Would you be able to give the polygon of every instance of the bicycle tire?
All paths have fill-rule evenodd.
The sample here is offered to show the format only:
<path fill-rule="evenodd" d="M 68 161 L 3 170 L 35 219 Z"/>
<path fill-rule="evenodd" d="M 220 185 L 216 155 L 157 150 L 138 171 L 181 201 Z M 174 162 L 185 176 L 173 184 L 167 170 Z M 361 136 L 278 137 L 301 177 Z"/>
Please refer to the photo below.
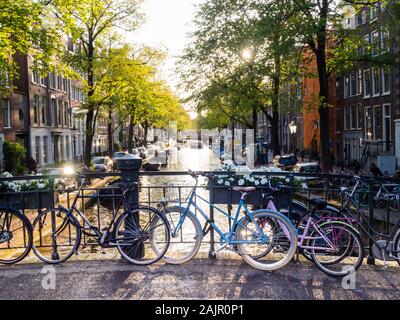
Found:
<path fill-rule="evenodd" d="M 73 254 L 77 252 L 81 242 L 81 238 L 82 234 L 79 222 L 73 214 L 68 213 L 68 210 L 61 208 L 53 208 L 41 212 L 35 219 L 33 223 L 33 231 L 34 239 L 32 249 L 36 256 L 42 261 L 48 264 L 59 264 L 68 260 Z M 47 225 L 48 219 L 48 213 L 52 214 L 54 211 L 54 217 L 50 216 L 51 221 Z M 54 229 L 60 235 L 54 236 Z M 66 229 L 68 234 L 61 235 Z M 60 255 L 59 247 L 62 251 Z M 56 219 L 58 218 L 62 218 L 58 221 Z M 51 237 L 47 237 L 52 233 Z M 51 252 L 48 250 L 54 250 Z"/>
<path fill-rule="evenodd" d="M 29 220 L 21 211 L 7 207 L 2 207 L 0 210 L 0 264 L 10 265 L 22 261 L 29 253 L 32 248 L 33 239 L 32 226 Z M 10 244 L 12 240 L 17 238 L 23 240 L 23 246 L 14 246 Z M 17 230 L 22 230 L 22 235 L 15 236 Z M 15 222 L 19 220 L 22 224 L 21 226 Z M 21 249 L 21 253 L 15 252 L 19 249 Z M 14 216 L 17 220 L 12 221 Z M 10 250 L 9 252 L 5 252 L 6 250 Z M 1 245 L 6 244 L 5 247 Z"/>
<path fill-rule="evenodd" d="M 138 265 L 150 265 L 160 260 L 167 251 L 170 241 L 170 230 L 168 221 L 160 211 L 154 208 L 148 207 L 140 207 L 132 210 L 124 212 L 117 220 L 114 231 L 114 236 L 117 248 L 122 257 L 130 263 Z M 153 250 L 152 242 L 157 234 L 161 236 L 161 243 L 164 242 L 164 245 L 162 249 L 157 251 Z M 149 217 L 149 221 L 145 221 L 144 218 L 139 215 L 141 211 L 146 212 L 149 214 L 154 214 L 154 217 Z M 155 254 L 155 258 L 146 248 L 146 241 L 149 240 L 147 247 L 149 249 Z M 155 230 L 161 225 L 165 226 L 159 230 Z M 145 224 L 142 229 L 141 224 Z M 160 221 L 160 225 L 156 224 Z M 144 229 L 148 227 L 148 231 Z M 129 243 L 126 241 L 132 241 Z M 148 258 L 148 260 L 143 259 Z"/>
<path fill-rule="evenodd" d="M 335 221 L 329 221 L 319 225 L 320 230 L 323 230 L 326 226 L 328 229 L 334 226 L 344 231 L 352 237 L 350 242 L 351 244 L 351 249 L 348 244 L 344 251 L 339 258 L 333 261 L 323 263 L 317 259 L 316 249 L 311 249 L 311 252 L 314 264 L 322 271 L 327 274 L 334 277 L 342 277 L 354 272 L 357 271 L 362 264 L 364 257 L 364 247 L 361 239 L 358 233 L 354 229 L 353 227 L 344 223 Z M 327 267 L 335 265 L 342 263 L 344 259 L 343 254 L 347 254 L 347 257 L 350 257 L 348 261 L 352 261 L 353 258 L 350 256 L 354 249 L 354 244 L 358 244 L 358 254 L 356 258 L 356 262 L 352 264 L 352 266 L 348 268 L 341 267 L 341 271 L 335 271 Z M 310 241 L 310 246 L 321 246 L 321 244 L 315 244 L 320 239 L 314 239 Z"/>
<path fill-rule="evenodd" d="M 169 264 L 181 264 L 191 260 L 196 256 L 201 246 L 203 235 L 203 231 L 200 223 L 196 216 L 189 210 L 179 234 L 174 235 L 174 228 L 177 223 L 176 218 L 171 215 L 175 213 L 182 215 L 187 208 L 175 206 L 165 208 L 164 212 L 170 226 L 171 233 L 170 244 L 168 249 L 162 259 Z M 178 238 L 179 236 L 181 240 L 185 240 L 186 245 L 184 249 L 181 241 L 174 242 L 174 239 Z M 157 246 L 154 244 L 153 250 L 158 250 Z M 193 238 L 194 242 L 187 242 L 192 240 Z M 183 229 L 185 229 L 185 234 L 183 233 Z"/>
<path fill-rule="evenodd" d="M 295 228 L 288 218 L 278 212 L 267 210 L 257 210 L 251 214 L 253 219 L 270 219 L 268 220 L 276 219 L 281 228 L 287 231 L 283 230 L 287 239 L 286 232 L 289 236 L 289 245 L 287 250 L 283 252 L 284 256 L 283 258 L 268 264 L 262 262 L 266 260 L 255 259 L 255 255 L 249 253 L 245 246 L 246 243 L 237 243 L 238 252 L 248 264 L 257 269 L 265 271 L 273 271 L 282 268 L 290 262 L 296 252 L 297 246 L 297 236 Z M 245 216 L 239 223 L 236 235 L 236 240 L 241 241 L 246 241 L 243 236 L 243 232 L 250 229 L 248 226 L 249 222 L 254 223 Z M 270 246 L 270 243 L 260 243 L 258 244 L 262 246 L 266 245 Z M 250 234 L 251 238 L 254 238 L 254 232 L 250 230 Z M 275 238 L 274 240 L 274 246 L 278 245 Z M 276 258 L 276 254 L 272 258 L 272 259 Z M 283 244 L 286 248 L 286 243 Z M 279 234 L 277 231 L 275 235 Z M 271 239 L 267 240 L 271 242 Z"/>

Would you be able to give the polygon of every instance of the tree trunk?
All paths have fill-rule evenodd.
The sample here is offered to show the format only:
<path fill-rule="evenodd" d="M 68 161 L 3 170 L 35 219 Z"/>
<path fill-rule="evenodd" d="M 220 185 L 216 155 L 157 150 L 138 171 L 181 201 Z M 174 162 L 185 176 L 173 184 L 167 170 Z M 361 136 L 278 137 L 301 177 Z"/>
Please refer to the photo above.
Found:
<path fill-rule="evenodd" d="M 90 98 L 94 95 L 94 72 L 93 68 L 94 50 L 94 40 L 91 34 L 89 34 L 88 47 L 88 56 L 87 75 L 89 91 L 88 92 L 88 98 L 89 102 L 88 107 L 88 111 L 86 117 L 86 137 L 84 155 L 84 163 L 89 169 L 91 164 L 91 156 L 93 140 L 96 121 L 94 116 L 95 106 L 90 102 Z"/>
<path fill-rule="evenodd" d="M 147 138 L 148 134 L 149 124 L 147 120 L 145 120 L 144 123 L 144 146 L 148 145 L 147 144 Z"/>
<path fill-rule="evenodd" d="M 134 122 L 134 118 L 132 115 L 130 118 L 128 134 L 128 152 L 131 153 L 132 153 L 133 147 L 133 140 Z"/>
<path fill-rule="evenodd" d="M 89 107 L 89 109 L 86 115 L 86 133 L 85 142 L 84 159 L 84 163 L 87 168 L 90 168 L 91 164 L 91 155 L 93 140 L 94 134 L 94 130 L 92 126 L 93 125 L 94 111 L 93 107 Z"/>
<path fill-rule="evenodd" d="M 318 70 L 320 89 L 319 95 L 320 101 L 319 109 L 320 119 L 320 134 L 321 156 L 321 163 L 323 172 L 330 172 L 332 165 L 330 147 L 330 137 L 329 100 L 329 85 L 327 69 L 326 56 L 327 24 L 326 24 L 329 6 L 329 2 L 327 0 L 323 0 L 322 7 L 320 13 L 320 19 L 323 23 L 320 27 L 317 44 L 316 57 Z"/>
<path fill-rule="evenodd" d="M 257 112 L 257 108 L 256 104 L 254 104 L 252 110 L 252 125 L 254 132 L 254 144 L 258 143 L 257 142 L 257 119 L 258 121 Z"/>
<path fill-rule="evenodd" d="M 108 145 L 108 153 L 111 158 L 112 156 L 114 151 L 113 136 L 113 112 L 111 106 L 108 113 L 108 123 L 107 127 Z"/>
<path fill-rule="evenodd" d="M 273 153 L 273 155 L 280 155 L 279 127 L 279 97 L 280 89 L 281 75 L 280 71 L 281 65 L 280 55 L 275 58 L 275 71 L 273 79 L 273 88 L 272 109 L 273 113 L 272 117 L 271 128 L 271 138 Z"/>

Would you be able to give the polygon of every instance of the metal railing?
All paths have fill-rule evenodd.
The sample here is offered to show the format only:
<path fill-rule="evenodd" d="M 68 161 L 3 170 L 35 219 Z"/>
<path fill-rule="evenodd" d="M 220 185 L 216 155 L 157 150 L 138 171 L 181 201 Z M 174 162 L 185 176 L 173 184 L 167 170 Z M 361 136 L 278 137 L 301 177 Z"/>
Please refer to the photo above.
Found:
<path fill-rule="evenodd" d="M 272 180 L 280 179 L 287 187 L 277 195 L 278 208 L 293 218 L 299 208 L 298 202 L 306 203 L 303 198 L 323 198 L 333 206 L 340 208 L 343 204 L 343 192 L 339 191 L 339 186 L 352 186 L 354 177 L 349 175 L 278 172 L 251 172 L 252 176 L 265 176 Z M 179 171 L 163 171 L 159 172 L 140 172 L 139 185 L 139 204 L 154 206 L 162 199 L 181 205 L 185 205 L 187 196 L 194 184 L 189 172 Z M 78 206 L 94 225 L 101 229 L 107 226 L 107 217 L 124 208 L 117 207 L 122 193 L 111 184 L 120 179 L 120 173 L 114 171 L 113 173 L 85 174 L 86 177 L 96 184 L 106 184 L 103 186 L 82 188 Z M 31 176 L 27 177 L 0 178 L 0 183 L 24 180 L 37 179 L 49 181 L 49 190 L 33 191 L 10 193 L 0 193 L 0 206 L 14 206 L 21 210 L 32 221 L 39 212 L 46 208 L 62 205 L 68 208 L 76 194 L 76 190 L 55 190 L 54 180 L 63 177 L 57 176 Z M 364 190 L 359 191 L 359 203 L 371 223 L 376 222 L 384 232 L 389 233 L 393 225 L 400 217 L 400 212 L 390 206 L 390 202 L 385 200 L 381 185 L 400 185 L 400 179 L 388 178 L 375 178 L 369 177 Z M 197 190 L 212 203 L 216 202 L 216 193 L 222 190 L 225 195 L 224 201 L 217 201 L 218 205 L 225 208 L 231 213 L 236 203 L 235 198 L 236 196 L 231 187 L 222 186 L 217 184 L 217 176 L 234 176 L 236 172 L 209 171 L 199 172 L 214 179 L 209 180 L 205 185 L 198 186 Z M 216 215 L 213 208 L 205 204 L 204 208 L 211 218 L 228 229 L 230 225 L 230 219 Z M 214 251 L 215 245 L 218 241 L 215 237 L 213 229 L 204 241 L 209 244 L 210 252 Z M 260 195 L 271 193 L 269 186 L 256 186 Z M 88 236 L 83 235 L 82 245 L 97 245 Z M 43 206 L 41 196 L 45 194 L 50 195 L 46 199 L 48 206 Z M 250 206 L 263 207 L 264 202 L 255 203 L 250 201 Z M 37 208 L 26 208 L 29 203 L 37 204 Z M 151 181 L 157 179 L 174 178 L 169 181 Z M 26 201 L 26 198 L 35 198 L 40 198 L 34 202 Z M 178 176 L 183 181 L 177 182 Z M 14 201 L 9 200 L 13 197 Z"/>

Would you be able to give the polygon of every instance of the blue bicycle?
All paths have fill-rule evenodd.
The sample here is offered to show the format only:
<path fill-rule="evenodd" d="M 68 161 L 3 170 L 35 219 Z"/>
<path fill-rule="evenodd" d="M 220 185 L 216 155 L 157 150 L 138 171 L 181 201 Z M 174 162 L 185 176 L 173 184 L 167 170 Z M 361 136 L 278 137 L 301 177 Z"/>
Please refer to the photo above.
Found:
<path fill-rule="evenodd" d="M 246 206 L 246 196 L 257 189 L 253 187 L 236 187 L 232 189 L 241 192 L 241 197 L 236 212 L 233 216 L 217 207 L 196 193 L 200 173 L 191 172 L 191 176 L 196 179 L 196 184 L 188 195 L 187 206 L 169 206 L 167 201 L 160 202 L 159 206 L 169 221 L 171 233 L 169 249 L 163 257 L 164 261 L 171 264 L 179 264 L 189 261 L 198 253 L 204 236 L 213 228 L 220 237 L 220 248 L 211 254 L 215 254 L 220 250 L 227 249 L 240 254 L 246 262 L 257 269 L 268 271 L 279 269 L 287 264 L 295 254 L 297 246 L 297 233 L 295 228 L 288 218 L 279 212 L 264 209 L 251 212 Z M 230 220 L 230 227 L 226 225 L 229 230 L 226 234 L 217 225 L 198 205 L 199 200 L 211 206 Z M 206 222 L 203 228 L 191 208 L 195 207 Z M 240 217 L 241 212 L 245 213 L 244 217 Z M 157 251 L 156 245 L 153 250 Z"/>

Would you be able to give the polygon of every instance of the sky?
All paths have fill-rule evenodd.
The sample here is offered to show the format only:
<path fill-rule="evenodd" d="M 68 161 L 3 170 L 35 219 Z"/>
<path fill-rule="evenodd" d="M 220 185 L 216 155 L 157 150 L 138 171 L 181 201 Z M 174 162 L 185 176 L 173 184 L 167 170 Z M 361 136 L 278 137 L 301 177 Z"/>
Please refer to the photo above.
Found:
<path fill-rule="evenodd" d="M 196 5 L 205 0 L 144 0 L 142 11 L 146 14 L 146 19 L 142 26 L 137 30 L 131 33 L 127 37 L 127 42 L 131 42 L 134 44 L 142 44 L 154 47 L 166 49 L 168 54 L 167 58 L 161 71 L 162 78 L 166 80 L 173 89 L 178 93 L 178 78 L 174 71 L 177 58 L 188 44 L 187 34 L 194 29 L 192 23 L 196 10 Z"/>

